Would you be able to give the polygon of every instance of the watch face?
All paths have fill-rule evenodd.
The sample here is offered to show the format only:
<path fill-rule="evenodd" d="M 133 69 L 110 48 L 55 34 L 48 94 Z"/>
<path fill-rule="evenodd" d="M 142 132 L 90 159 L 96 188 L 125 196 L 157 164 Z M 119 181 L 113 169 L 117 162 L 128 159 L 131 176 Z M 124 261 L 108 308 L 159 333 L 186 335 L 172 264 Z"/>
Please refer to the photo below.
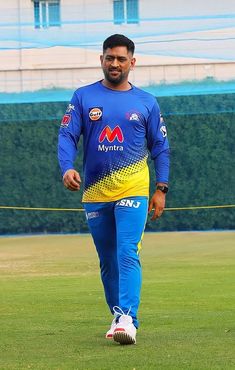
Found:
<path fill-rule="evenodd" d="M 157 186 L 157 190 L 161 190 L 163 193 L 167 193 L 168 191 L 168 187 L 166 186 L 159 186 L 161 185 Z"/>

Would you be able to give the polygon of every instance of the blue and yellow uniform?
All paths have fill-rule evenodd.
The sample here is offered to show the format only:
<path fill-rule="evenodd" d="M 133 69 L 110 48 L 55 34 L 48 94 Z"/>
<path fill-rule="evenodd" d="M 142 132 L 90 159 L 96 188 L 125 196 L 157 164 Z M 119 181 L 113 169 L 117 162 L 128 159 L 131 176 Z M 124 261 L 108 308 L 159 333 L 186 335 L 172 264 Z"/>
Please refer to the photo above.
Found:
<path fill-rule="evenodd" d="M 133 86 L 129 91 L 120 91 L 108 89 L 100 81 L 91 85 L 80 88 L 75 92 L 62 122 L 60 133 L 59 157 L 62 173 L 72 168 L 77 149 L 77 143 L 81 134 L 83 135 L 84 155 L 84 185 L 83 202 L 107 202 L 130 196 L 148 196 L 149 188 L 149 177 L 147 164 L 148 148 L 155 163 L 157 182 L 168 182 L 168 144 L 165 125 L 161 120 L 159 108 L 153 96 Z"/>
<path fill-rule="evenodd" d="M 120 306 L 124 312 L 129 309 L 135 325 L 138 326 L 137 315 L 141 282 L 141 271 L 138 251 L 147 216 L 149 188 L 149 173 L 147 161 L 149 151 L 154 162 L 156 174 L 156 182 L 167 183 L 169 174 L 169 148 L 165 123 L 161 117 L 159 107 L 154 97 L 150 94 L 133 86 L 127 91 L 110 90 L 99 81 L 95 83 L 76 90 L 63 118 L 60 130 L 58 156 L 63 175 L 69 169 L 73 169 L 77 151 L 77 144 L 81 135 L 83 135 L 83 171 L 84 181 L 83 200 L 89 225 L 100 259 L 101 275 L 104 286 L 107 302 L 112 312 L 113 305 Z"/>

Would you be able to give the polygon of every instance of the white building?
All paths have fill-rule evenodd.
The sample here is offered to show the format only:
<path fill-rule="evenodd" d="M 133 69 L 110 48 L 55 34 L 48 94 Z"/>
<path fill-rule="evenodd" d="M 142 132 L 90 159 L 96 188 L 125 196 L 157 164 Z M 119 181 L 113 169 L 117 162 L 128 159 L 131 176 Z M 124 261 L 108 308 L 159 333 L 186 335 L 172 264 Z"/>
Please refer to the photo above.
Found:
<path fill-rule="evenodd" d="M 196 7 L 194 0 L 42 0 L 0 0 L 0 92 L 10 92 L 33 91 L 44 88 L 74 88 L 91 82 L 102 77 L 99 60 L 103 39 L 114 33 L 122 33 L 133 39 L 136 45 L 137 66 L 131 77 L 132 82 L 139 86 L 145 86 L 151 84 L 177 82 L 184 80 L 198 80 L 209 77 L 221 80 L 235 79 L 235 0 L 211 1 L 197 0 Z"/>

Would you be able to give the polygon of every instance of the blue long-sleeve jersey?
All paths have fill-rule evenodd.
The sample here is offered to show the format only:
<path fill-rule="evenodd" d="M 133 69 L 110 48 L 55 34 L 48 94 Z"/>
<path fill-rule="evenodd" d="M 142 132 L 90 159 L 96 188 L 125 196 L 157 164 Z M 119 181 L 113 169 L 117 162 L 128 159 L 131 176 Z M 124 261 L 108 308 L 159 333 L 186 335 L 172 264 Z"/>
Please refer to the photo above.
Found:
<path fill-rule="evenodd" d="M 156 182 L 168 183 L 169 169 L 169 147 L 165 123 L 160 115 L 159 107 L 154 97 L 150 94 L 133 86 L 127 91 L 110 90 L 99 81 L 95 83 L 76 90 L 62 120 L 59 136 L 58 155 L 62 175 L 68 170 L 74 168 L 74 162 L 77 155 L 77 146 L 80 136 L 83 135 L 83 146 L 84 154 L 83 159 L 84 183 L 83 202 L 103 202 L 114 201 L 124 197 L 133 196 L 149 196 L 149 173 L 147 163 L 148 149 L 154 162 L 156 174 Z"/>

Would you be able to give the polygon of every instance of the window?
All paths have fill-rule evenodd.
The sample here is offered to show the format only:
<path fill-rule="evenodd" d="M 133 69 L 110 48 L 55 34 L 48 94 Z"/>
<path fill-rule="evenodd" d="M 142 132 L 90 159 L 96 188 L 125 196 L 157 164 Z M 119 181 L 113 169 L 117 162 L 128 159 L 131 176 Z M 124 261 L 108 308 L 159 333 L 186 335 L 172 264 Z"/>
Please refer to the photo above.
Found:
<path fill-rule="evenodd" d="M 114 20 L 114 24 L 121 24 L 125 22 L 124 11 L 124 1 L 122 0 L 117 0 L 113 2 Z"/>
<path fill-rule="evenodd" d="M 127 18 L 127 23 L 139 23 L 139 16 L 138 5 L 138 1 L 136 0 L 126 0 L 126 4 Z"/>
<path fill-rule="evenodd" d="M 113 0 L 113 4 L 114 24 L 121 24 L 126 23 L 131 24 L 135 24 L 139 23 L 139 11 L 138 0 Z"/>
<path fill-rule="evenodd" d="M 57 27 L 61 25 L 60 14 L 60 1 L 58 0 L 35 0 L 34 3 L 34 24 L 35 28 L 46 28 L 53 27 L 57 26 Z"/>

